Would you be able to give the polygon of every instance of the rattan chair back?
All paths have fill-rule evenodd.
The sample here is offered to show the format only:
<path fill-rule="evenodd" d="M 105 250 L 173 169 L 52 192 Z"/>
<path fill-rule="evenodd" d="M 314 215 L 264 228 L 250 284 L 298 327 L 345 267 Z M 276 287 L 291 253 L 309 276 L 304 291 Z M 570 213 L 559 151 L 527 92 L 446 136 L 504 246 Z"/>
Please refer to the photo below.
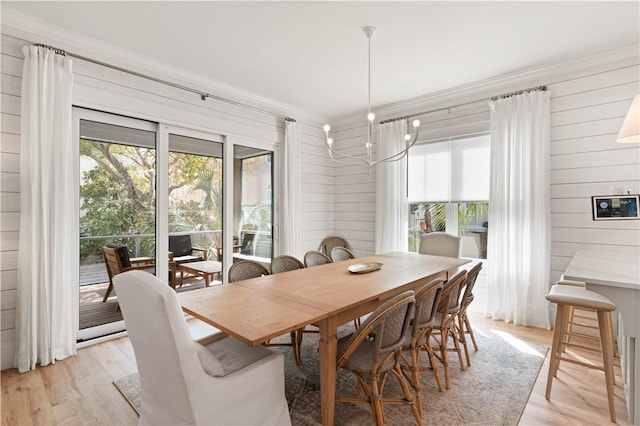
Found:
<path fill-rule="evenodd" d="M 325 264 L 332 263 L 332 261 L 330 257 L 323 253 L 318 251 L 308 251 L 304 257 L 304 263 L 305 267 L 310 267 L 317 266 Z"/>
<path fill-rule="evenodd" d="M 337 262 L 351 259 L 355 259 L 355 255 L 348 249 L 344 247 L 341 247 L 337 246 L 339 247 L 334 247 L 331 251 L 331 252 L 330 256 L 333 262 Z"/>
<path fill-rule="evenodd" d="M 247 260 L 243 260 L 233 263 L 229 270 L 228 275 L 228 282 L 231 283 L 248 279 L 255 278 L 265 275 L 269 275 L 269 271 L 263 266 L 259 263 Z"/>
<path fill-rule="evenodd" d="M 421 418 L 415 399 L 411 393 L 405 375 L 401 368 L 399 352 L 407 337 L 410 323 L 414 310 L 415 300 L 413 291 L 409 290 L 398 295 L 379 306 L 362 324 L 352 336 L 346 336 L 338 341 L 338 350 L 337 367 L 351 371 L 357 378 L 359 389 L 354 397 L 336 397 L 336 401 L 360 402 L 368 404 L 372 409 L 376 424 L 384 425 L 384 402 L 391 402 L 409 404 L 416 419 L 417 424 L 422 425 Z M 383 396 L 382 389 L 386 390 L 384 384 L 389 372 L 399 381 L 401 389 L 404 395 L 403 399 Z M 376 337 L 371 340 L 372 334 Z"/>
<path fill-rule="evenodd" d="M 336 236 L 330 236 L 323 239 L 319 245 L 318 250 L 328 256 L 330 255 L 331 251 L 334 247 L 344 247 L 350 249 L 348 242 L 344 238 Z"/>
<path fill-rule="evenodd" d="M 274 258 L 271 263 L 271 273 L 275 274 L 295 270 L 304 268 L 305 266 L 301 261 L 296 258 L 292 256 L 286 255 L 282 255 Z"/>

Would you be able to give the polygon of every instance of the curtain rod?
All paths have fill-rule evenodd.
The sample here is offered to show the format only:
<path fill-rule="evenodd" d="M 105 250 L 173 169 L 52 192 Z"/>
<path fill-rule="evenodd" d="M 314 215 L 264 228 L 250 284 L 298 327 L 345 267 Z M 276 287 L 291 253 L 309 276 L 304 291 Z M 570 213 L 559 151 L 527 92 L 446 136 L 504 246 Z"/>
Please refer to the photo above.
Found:
<path fill-rule="evenodd" d="M 389 119 L 384 120 L 379 122 L 379 124 L 383 124 L 397 121 L 402 120 L 406 120 L 415 117 L 428 114 L 442 111 L 446 111 L 463 106 L 469 105 L 489 100 L 494 101 L 511 97 L 516 96 L 520 94 L 527 93 L 535 91 L 547 91 L 547 86 L 545 85 L 530 88 L 512 92 L 490 97 L 467 102 L 455 105 L 422 112 L 400 117 Z"/>
<path fill-rule="evenodd" d="M 294 118 L 285 116 L 263 109 L 219 96 L 165 80 L 125 68 L 110 64 L 84 56 L 63 50 L 52 46 L 39 43 L 32 43 L 34 46 L 46 48 L 54 51 L 55 53 L 71 57 L 102 66 L 139 77 L 163 84 L 185 91 L 196 94 L 204 101 L 208 98 L 231 104 L 263 113 L 292 122 L 297 122 Z"/>

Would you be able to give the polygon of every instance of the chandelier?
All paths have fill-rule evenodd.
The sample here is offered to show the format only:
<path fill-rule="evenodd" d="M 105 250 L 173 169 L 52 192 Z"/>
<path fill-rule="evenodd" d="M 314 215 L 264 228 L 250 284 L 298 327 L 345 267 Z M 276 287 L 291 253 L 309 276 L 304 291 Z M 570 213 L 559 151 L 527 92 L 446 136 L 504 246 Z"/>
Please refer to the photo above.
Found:
<path fill-rule="evenodd" d="M 338 163 L 353 165 L 361 165 L 370 168 L 385 162 L 392 162 L 400 160 L 406 156 L 410 148 L 416 143 L 419 133 L 420 120 L 414 120 L 412 124 L 415 130 L 414 136 L 407 134 L 404 136 L 405 142 L 404 149 L 394 154 L 378 160 L 374 160 L 372 155 L 373 147 L 372 133 L 375 116 L 371 111 L 371 39 L 376 27 L 368 26 L 361 29 L 367 38 L 369 47 L 368 52 L 368 113 L 367 118 L 368 122 L 367 141 L 365 145 L 366 151 L 366 155 L 359 156 L 346 154 L 338 151 L 334 148 L 334 143 L 333 139 L 329 137 L 330 126 L 326 123 L 323 128 L 325 135 L 325 140 L 330 158 Z"/>

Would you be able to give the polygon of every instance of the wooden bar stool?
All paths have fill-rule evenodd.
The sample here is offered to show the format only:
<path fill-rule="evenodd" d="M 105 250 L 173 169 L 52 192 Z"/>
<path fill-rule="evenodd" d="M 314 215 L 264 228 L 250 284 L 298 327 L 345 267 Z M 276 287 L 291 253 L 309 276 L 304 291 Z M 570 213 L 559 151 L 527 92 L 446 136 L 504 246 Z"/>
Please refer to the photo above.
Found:
<path fill-rule="evenodd" d="M 593 309 L 578 309 L 577 313 L 575 307 L 571 306 L 569 309 L 569 318 L 567 322 L 567 340 L 570 340 L 572 336 L 577 336 L 586 339 L 600 341 L 599 337 L 591 334 L 587 334 L 579 331 L 575 331 L 573 327 L 597 331 L 598 329 L 597 316 L 585 315 L 587 313 L 594 313 L 597 311 Z M 566 285 L 586 288 L 586 283 L 582 281 L 566 280 L 563 274 L 558 282 L 556 282 L 556 285 Z M 613 356 L 618 358 L 619 354 L 613 328 L 613 322 L 611 322 L 611 334 L 613 337 Z"/>
<path fill-rule="evenodd" d="M 556 318 L 553 336 L 553 340 L 545 398 L 549 401 L 553 378 L 557 376 L 560 360 L 604 371 L 611 421 L 616 423 L 614 400 L 613 344 L 612 311 L 616 309 L 615 305 L 604 296 L 579 286 L 563 285 L 554 285 L 545 298 L 551 302 L 557 304 Z M 564 348 L 571 346 L 585 348 L 581 345 L 573 343 L 568 340 L 568 323 L 570 319 L 570 311 L 575 308 L 580 309 L 595 310 L 597 314 L 599 336 L 603 365 L 593 365 L 568 356 L 563 356 Z"/>

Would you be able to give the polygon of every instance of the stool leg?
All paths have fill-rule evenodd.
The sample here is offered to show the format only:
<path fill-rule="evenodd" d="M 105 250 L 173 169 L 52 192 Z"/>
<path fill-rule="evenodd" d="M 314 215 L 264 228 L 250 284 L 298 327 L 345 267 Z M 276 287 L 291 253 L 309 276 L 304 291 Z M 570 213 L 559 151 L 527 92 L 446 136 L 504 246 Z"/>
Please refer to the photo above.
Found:
<path fill-rule="evenodd" d="M 574 318 L 575 310 L 574 306 L 569 305 L 568 307 L 567 305 L 567 317 L 568 317 L 565 323 L 566 325 L 566 343 L 570 343 L 572 329 Z M 564 353 L 566 350 L 566 346 L 563 341 L 561 352 Z"/>
<path fill-rule="evenodd" d="M 615 424 L 616 420 L 614 401 L 613 362 L 613 341 L 611 333 L 612 326 L 611 321 L 611 312 L 607 311 L 597 310 L 598 321 L 601 343 L 601 347 L 603 359 L 606 387 L 611 421 Z"/>
<path fill-rule="evenodd" d="M 545 399 L 549 400 L 550 396 L 553 378 L 555 377 L 559 363 L 559 359 L 558 358 L 562 350 L 562 338 L 565 326 L 566 312 L 565 305 L 559 304 L 557 306 L 556 317 L 553 335 L 553 340 L 549 365 L 547 384 L 546 388 Z"/>

